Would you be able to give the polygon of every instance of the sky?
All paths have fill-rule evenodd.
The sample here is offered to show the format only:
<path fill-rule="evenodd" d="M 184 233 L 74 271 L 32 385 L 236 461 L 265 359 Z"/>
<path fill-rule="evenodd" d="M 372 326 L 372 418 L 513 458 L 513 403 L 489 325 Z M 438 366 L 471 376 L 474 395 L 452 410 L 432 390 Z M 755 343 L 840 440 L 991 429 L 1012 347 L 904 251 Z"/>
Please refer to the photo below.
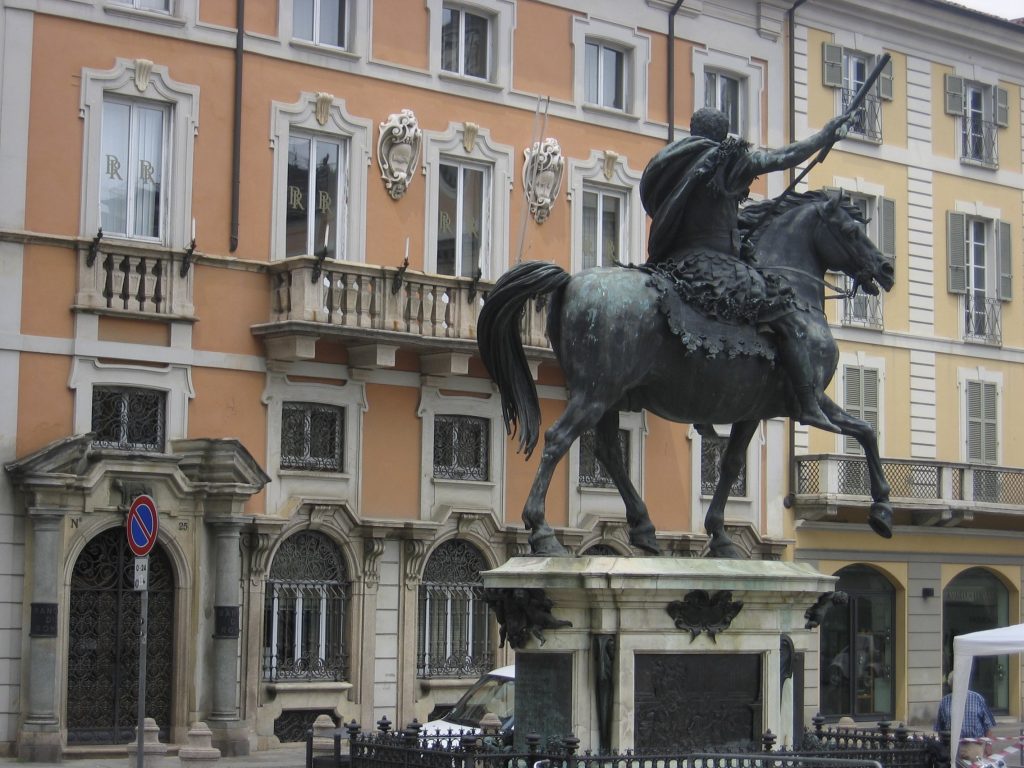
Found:
<path fill-rule="evenodd" d="M 1017 18 L 1024 17 L 1024 0 L 952 0 L 952 1 L 970 8 L 1006 18 Z"/>

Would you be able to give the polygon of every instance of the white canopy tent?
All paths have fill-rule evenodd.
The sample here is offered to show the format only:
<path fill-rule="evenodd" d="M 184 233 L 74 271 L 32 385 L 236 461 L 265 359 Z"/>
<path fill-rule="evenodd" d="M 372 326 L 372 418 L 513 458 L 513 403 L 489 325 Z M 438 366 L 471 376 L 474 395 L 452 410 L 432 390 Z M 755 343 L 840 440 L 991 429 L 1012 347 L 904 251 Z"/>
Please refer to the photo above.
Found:
<path fill-rule="evenodd" d="M 951 707 L 951 727 L 950 740 L 951 766 L 955 767 L 959 741 L 963 725 L 964 710 L 974 657 L 1019 653 L 1024 652 L 1024 623 L 1013 626 L 998 628 L 961 635 L 954 638 L 954 659 Z"/>

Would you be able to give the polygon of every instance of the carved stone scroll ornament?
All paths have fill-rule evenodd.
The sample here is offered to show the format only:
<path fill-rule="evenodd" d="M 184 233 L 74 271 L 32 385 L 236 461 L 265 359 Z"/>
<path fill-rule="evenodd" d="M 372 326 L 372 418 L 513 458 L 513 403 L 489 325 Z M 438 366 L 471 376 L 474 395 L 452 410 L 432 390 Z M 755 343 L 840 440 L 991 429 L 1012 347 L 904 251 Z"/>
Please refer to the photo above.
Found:
<path fill-rule="evenodd" d="M 390 115 L 386 121 L 380 124 L 380 133 L 377 149 L 377 157 L 386 189 L 393 200 L 402 199 L 411 181 L 420 159 L 422 139 L 422 131 L 413 112 L 404 108 L 401 112 Z"/>
<path fill-rule="evenodd" d="M 551 208 L 559 193 L 564 169 L 564 159 L 558 142 L 553 138 L 547 138 L 542 142 L 538 142 L 524 151 L 523 180 L 525 194 L 529 205 L 530 214 L 538 224 L 542 224 L 549 216 Z"/>
<path fill-rule="evenodd" d="M 846 592 L 838 591 L 833 592 L 827 592 L 820 595 L 815 603 L 805 611 L 804 616 L 806 620 L 805 625 L 805 629 L 813 629 L 819 626 L 824 619 L 829 607 L 833 605 L 839 606 L 848 604 L 849 597 Z"/>
<path fill-rule="evenodd" d="M 727 629 L 743 607 L 742 601 L 733 601 L 731 591 L 718 591 L 713 596 L 704 590 L 693 590 L 687 594 L 682 601 L 674 601 L 667 606 L 667 612 L 673 619 L 677 628 L 691 632 L 691 643 L 702 631 L 707 632 L 714 642 L 718 633 Z"/>
<path fill-rule="evenodd" d="M 517 588 L 485 589 L 485 600 L 494 612 L 499 625 L 499 644 L 502 648 L 506 642 L 514 649 L 523 649 L 531 636 L 542 645 L 546 642 L 542 630 L 560 628 L 573 625 L 570 621 L 558 619 L 552 616 L 553 603 L 542 589 Z"/>

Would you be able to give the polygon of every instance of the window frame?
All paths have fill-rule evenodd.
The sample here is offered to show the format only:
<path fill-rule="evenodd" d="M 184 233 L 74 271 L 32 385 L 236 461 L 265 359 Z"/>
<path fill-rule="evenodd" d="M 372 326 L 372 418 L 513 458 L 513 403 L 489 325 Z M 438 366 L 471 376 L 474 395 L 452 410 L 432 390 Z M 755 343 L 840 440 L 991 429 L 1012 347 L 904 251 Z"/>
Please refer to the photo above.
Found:
<path fill-rule="evenodd" d="M 424 132 L 424 154 L 423 173 L 426 178 L 426 195 L 424 272 L 438 274 L 437 257 L 440 168 L 441 164 L 474 164 L 488 169 L 487 189 L 489 218 L 481 245 L 480 269 L 482 280 L 493 280 L 507 269 L 510 195 L 513 176 L 513 147 L 492 142 L 488 129 L 471 124 L 451 124 L 445 133 Z"/>
<path fill-rule="evenodd" d="M 691 57 L 691 63 L 694 79 L 694 104 L 707 105 L 706 80 L 708 74 L 732 78 L 738 82 L 738 117 L 739 131 L 736 135 L 756 146 L 762 145 L 762 108 L 760 96 L 764 91 L 764 66 L 754 58 L 708 48 L 694 48 Z"/>
<path fill-rule="evenodd" d="M 447 75 L 487 82 L 491 82 L 494 66 L 490 42 L 493 32 L 493 22 L 491 16 L 457 3 L 445 2 L 442 7 L 441 71 Z M 482 75 L 467 72 L 467 59 L 469 46 L 467 39 L 467 25 L 470 17 L 482 20 L 485 26 L 486 39 L 484 47 L 485 52 L 483 64 L 484 71 Z M 445 67 L 447 47 L 444 33 L 445 17 L 449 14 L 458 14 L 457 45 L 454 52 L 457 62 L 455 70 Z"/>
<path fill-rule="evenodd" d="M 92 387 L 91 404 L 91 431 L 97 434 L 94 444 L 98 447 L 115 450 L 136 451 L 151 453 L 166 453 L 167 445 L 166 431 L 167 409 L 167 391 L 153 388 L 105 384 L 97 384 Z M 157 419 L 155 440 L 151 442 L 129 442 L 126 425 L 132 418 L 129 397 L 133 394 L 143 394 L 152 394 L 158 398 Z M 103 440 L 95 430 L 96 404 L 97 393 L 104 391 L 120 396 L 123 409 L 128 411 L 120 420 L 117 441 Z"/>
<path fill-rule="evenodd" d="M 582 191 L 582 207 L 583 215 L 580 245 L 582 262 L 581 269 L 610 266 L 619 259 L 606 259 L 607 254 L 604 253 L 604 202 L 607 197 L 618 201 L 619 207 L 617 218 L 618 228 L 615 245 L 618 255 L 626 254 L 626 233 L 628 229 L 627 212 L 629 203 L 627 190 L 584 181 Z M 587 228 L 586 203 L 588 195 L 597 195 L 594 240 L 595 246 L 594 263 L 590 265 L 587 250 Z"/>
<path fill-rule="evenodd" d="M 350 48 L 349 43 L 352 37 L 350 13 L 351 0 L 333 0 L 342 6 L 340 16 L 342 20 L 343 38 L 340 44 L 324 42 L 320 39 L 319 29 L 321 20 L 320 7 L 323 3 L 331 0 L 310 0 L 313 5 L 313 29 L 310 38 L 297 36 L 295 29 L 295 13 L 299 0 L 292 0 L 291 18 L 292 22 L 290 35 L 292 40 L 301 43 L 334 50 L 348 52 Z"/>
<path fill-rule="evenodd" d="M 844 112 L 882 55 L 881 45 L 873 46 L 873 51 L 837 42 L 825 41 L 822 45 L 822 85 L 836 90 L 836 108 L 838 113 Z M 889 62 L 867 94 L 858 112 L 863 116 L 861 126 L 856 125 L 856 119 L 851 125 L 848 138 L 875 144 L 882 144 L 884 135 L 882 103 L 893 100 L 893 64 Z M 858 76 L 852 71 L 856 64 L 863 64 L 863 77 Z"/>
<path fill-rule="evenodd" d="M 491 482 L 493 478 L 489 447 L 490 439 L 490 421 L 487 417 L 454 413 L 436 413 L 434 417 L 434 441 L 432 453 L 432 477 L 437 480 L 455 480 L 465 482 Z M 474 424 L 481 428 L 481 434 L 473 440 L 478 444 L 477 461 L 474 465 L 462 465 L 458 460 L 464 451 L 461 444 L 462 432 Z M 451 463 L 446 465 L 439 464 L 437 436 L 440 424 L 452 424 L 451 433 L 454 441 L 450 447 L 452 457 Z M 442 466 L 450 468 L 447 473 L 439 471 Z"/>
<path fill-rule="evenodd" d="M 441 224 L 437 222 L 438 241 L 434 242 L 435 270 L 439 274 L 455 277 L 475 277 L 477 270 L 470 270 L 468 274 L 463 274 L 465 255 L 463 248 L 465 239 L 464 222 L 466 191 L 468 185 L 465 181 L 466 171 L 481 172 L 482 180 L 480 187 L 481 197 L 479 203 L 480 213 L 479 252 L 476 260 L 477 268 L 482 274 L 484 262 L 489 260 L 489 253 L 484 249 L 489 249 L 493 203 L 491 175 L 493 169 L 486 164 L 445 156 L 441 156 L 438 163 L 436 178 L 438 186 L 436 190 L 439 207 L 441 202 L 442 167 L 455 168 L 458 176 L 455 194 L 455 221 L 453 231 L 454 251 L 452 255 L 453 269 L 452 273 L 441 272 L 439 259 Z M 437 215 L 439 219 L 441 213 L 438 208 Z"/>
<path fill-rule="evenodd" d="M 594 17 L 577 15 L 572 20 L 573 81 L 573 100 L 579 110 L 586 114 L 585 119 L 607 120 L 613 124 L 621 125 L 620 118 L 628 118 L 631 122 L 644 117 L 646 113 L 648 90 L 647 64 L 651 61 L 651 40 L 649 36 L 638 32 L 637 28 L 621 25 Z M 590 101 L 587 97 L 587 42 L 600 44 L 623 53 L 623 81 L 624 103 L 622 108 L 609 107 Z"/>
<path fill-rule="evenodd" d="M 110 98 L 159 104 L 166 109 L 167 131 L 164 140 L 169 156 L 165 160 L 165 176 L 162 185 L 163 230 L 159 239 L 147 238 L 140 242 L 158 243 L 171 249 L 185 250 L 191 240 L 192 192 L 195 138 L 198 132 L 199 87 L 178 82 L 170 78 L 167 67 L 142 59 L 131 60 L 119 58 L 110 70 L 83 69 L 81 73 L 80 116 L 84 120 L 83 143 L 83 164 L 80 220 L 81 236 L 92 238 L 100 227 L 100 177 L 103 172 L 102 156 L 103 108 L 105 101 Z M 104 232 L 104 239 L 130 243 L 140 239 Z"/>
<path fill-rule="evenodd" d="M 627 159 L 611 152 L 592 150 L 588 160 L 569 159 L 567 197 L 570 206 L 571 228 L 571 271 L 575 273 L 583 269 L 583 240 L 584 234 L 583 197 L 588 189 L 598 188 L 622 195 L 625 203 L 622 215 L 623 230 L 620 235 L 622 256 L 620 263 L 639 264 L 646 258 L 643 239 L 646 234 L 645 213 L 639 197 L 639 184 L 642 173 L 628 167 Z"/>
<path fill-rule="evenodd" d="M 582 442 L 578 439 L 573 442 L 568 453 L 569 487 L 569 525 L 578 528 L 588 528 L 594 520 L 622 523 L 622 499 L 614 485 L 591 485 L 580 482 Z M 644 493 L 645 481 L 647 418 L 645 412 L 623 412 L 619 412 L 619 430 L 628 434 L 628 453 L 625 458 L 630 480 L 642 497 Z"/>
<path fill-rule="evenodd" d="M 1001 466 L 1003 445 L 1002 430 L 1004 425 L 1003 416 L 1003 376 L 1001 372 L 988 370 L 979 366 L 971 369 L 963 368 L 958 370 L 960 437 L 960 452 L 963 462 L 984 467 Z M 971 384 L 982 385 L 982 392 L 989 385 L 993 387 L 995 404 L 993 460 L 977 459 L 971 456 L 969 444 L 970 419 L 969 392 Z M 981 450 L 986 451 L 983 444 Z"/>
<path fill-rule="evenodd" d="M 762 492 L 762 480 L 765 469 L 761 460 L 761 451 L 768 439 L 768 421 L 762 421 L 747 446 L 745 458 L 747 496 L 732 496 L 726 501 L 725 516 L 727 522 L 749 524 L 756 530 L 762 530 L 760 515 Z M 691 424 L 687 432 L 687 438 L 690 442 L 691 502 L 691 524 L 694 530 L 700 530 L 704 523 L 703 515 L 711 496 L 702 494 L 702 437 Z M 731 424 L 713 425 L 718 435 L 725 437 L 730 434 Z"/>
<path fill-rule="evenodd" d="M 337 405 L 304 401 L 289 400 L 281 402 L 282 420 L 280 462 L 281 468 L 319 472 L 345 472 L 345 428 L 344 424 L 345 408 Z M 334 455 L 318 465 L 322 457 L 312 456 L 312 447 L 314 426 L 313 421 L 317 412 L 330 413 L 335 417 L 334 431 L 335 443 Z M 289 409 L 303 414 L 303 432 L 302 436 L 303 456 L 286 456 L 285 447 L 284 413 Z"/>
<path fill-rule="evenodd" d="M 946 212 L 947 266 L 947 291 L 952 294 L 959 294 L 958 327 L 962 340 L 998 346 L 1002 344 L 1003 305 L 1013 298 L 1013 242 L 1012 223 L 1001 218 L 1001 210 L 974 203 L 965 203 L 958 201 L 954 209 Z M 974 262 L 981 241 L 971 238 L 980 224 L 984 233 L 984 265 L 979 265 Z M 977 284 L 980 269 L 984 271 L 985 281 L 984 292 Z M 977 332 L 978 325 L 969 321 L 972 317 L 982 319 L 981 333 Z M 980 313 L 976 308 L 979 301 L 984 304 Z"/>
<path fill-rule="evenodd" d="M 292 145 L 296 140 L 309 141 L 309 146 L 306 190 L 304 191 L 307 202 L 306 223 L 306 250 L 302 253 L 288 254 L 288 208 L 285 212 L 285 257 L 318 255 L 326 250 L 326 258 L 345 259 L 345 254 L 338 255 L 338 243 L 347 244 L 348 217 L 347 192 L 350 170 L 348 158 L 350 148 L 348 138 L 334 137 L 302 130 L 292 130 L 288 137 L 288 155 L 290 159 Z M 335 210 L 333 218 L 325 221 L 324 238 L 320 238 L 320 233 L 316 223 L 317 215 L 315 199 L 317 182 L 313 159 L 317 156 L 319 145 L 329 145 L 337 148 L 337 178 L 333 193 L 335 201 Z M 293 186 L 289 184 L 286 196 L 286 206 L 291 204 Z"/>
<path fill-rule="evenodd" d="M 722 72 L 712 68 L 705 68 L 704 73 L 705 87 L 704 106 L 722 111 L 730 120 L 729 133 L 733 135 L 742 137 L 745 133 L 743 122 L 744 112 L 745 83 L 743 78 L 727 72 Z M 732 116 L 722 106 L 722 81 L 727 81 L 735 84 L 735 124 Z M 714 77 L 715 83 L 713 98 L 711 93 L 708 89 L 708 80 Z"/>
<path fill-rule="evenodd" d="M 429 53 L 430 70 L 443 83 L 439 86 L 459 92 L 465 89 L 465 93 L 479 97 L 479 88 L 512 90 L 511 76 L 513 49 L 513 33 L 515 25 L 515 0 L 425 0 L 430 21 L 429 30 Z M 468 12 L 488 19 L 488 76 L 484 78 L 469 76 L 442 69 L 442 31 L 445 7 Z"/>
<path fill-rule="evenodd" d="M 585 42 L 585 77 L 584 104 L 605 109 L 627 112 L 627 105 L 631 104 L 629 84 L 629 60 L 630 52 L 615 44 L 609 43 L 601 39 L 588 37 Z M 620 81 L 609 101 L 607 83 L 609 76 L 607 54 L 614 55 L 615 77 Z M 592 59 L 590 54 L 591 50 L 596 50 L 596 58 Z"/>
<path fill-rule="evenodd" d="M 982 73 L 970 70 L 967 74 L 947 73 L 943 75 L 944 101 L 944 112 L 954 118 L 955 132 L 954 146 L 958 148 L 959 161 L 963 164 L 994 170 L 999 169 L 999 145 L 1000 131 L 1009 127 L 1009 90 L 1000 85 L 987 73 Z M 968 140 L 972 135 L 981 141 L 981 152 L 968 151 Z M 971 102 L 971 94 L 976 94 L 982 102 L 979 109 L 973 109 Z M 975 132 L 970 129 L 977 125 L 981 125 L 981 132 Z M 970 120 L 972 112 L 980 115 L 980 119 Z"/>
<path fill-rule="evenodd" d="M 274 152 L 274 170 L 272 184 L 271 261 L 280 261 L 287 258 L 287 242 L 286 210 L 288 190 L 288 158 L 291 136 L 312 136 L 347 145 L 344 180 L 339 166 L 339 188 L 336 218 L 338 231 L 332 238 L 335 244 L 334 254 L 331 258 L 357 262 L 365 262 L 365 237 L 367 168 L 371 157 L 372 121 L 348 115 L 343 99 L 335 98 L 332 94 L 303 92 L 298 101 L 291 104 L 273 102 L 270 137 L 271 148 Z"/>

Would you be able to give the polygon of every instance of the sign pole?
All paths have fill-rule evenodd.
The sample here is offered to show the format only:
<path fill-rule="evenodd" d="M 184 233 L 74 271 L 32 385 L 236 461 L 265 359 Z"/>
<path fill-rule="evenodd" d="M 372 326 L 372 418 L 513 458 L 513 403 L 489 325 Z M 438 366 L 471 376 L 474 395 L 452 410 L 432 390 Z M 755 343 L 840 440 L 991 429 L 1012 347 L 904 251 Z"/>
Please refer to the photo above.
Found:
<path fill-rule="evenodd" d="M 135 556 L 133 590 L 140 592 L 139 643 L 139 666 L 137 724 L 137 768 L 144 768 L 146 676 L 147 667 L 148 623 L 148 556 L 156 541 L 159 525 L 157 508 L 153 499 L 147 495 L 140 495 L 133 500 L 127 516 L 126 527 L 129 548 Z"/>
<path fill-rule="evenodd" d="M 141 589 L 139 649 L 138 709 L 137 716 L 137 759 L 136 764 L 137 768 L 144 768 L 144 733 L 146 686 L 147 645 L 148 629 L 148 588 Z"/>

